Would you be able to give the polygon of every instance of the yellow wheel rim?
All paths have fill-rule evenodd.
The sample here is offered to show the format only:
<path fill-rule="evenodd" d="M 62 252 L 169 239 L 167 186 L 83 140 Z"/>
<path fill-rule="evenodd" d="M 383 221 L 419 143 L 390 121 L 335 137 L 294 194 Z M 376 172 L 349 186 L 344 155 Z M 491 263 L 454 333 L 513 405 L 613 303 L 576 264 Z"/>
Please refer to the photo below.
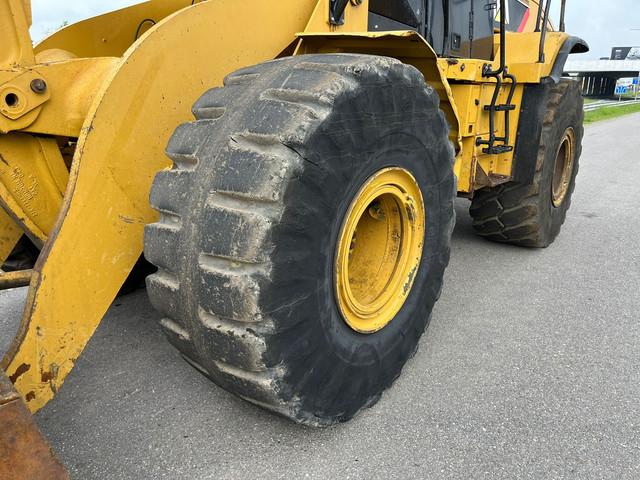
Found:
<path fill-rule="evenodd" d="M 335 267 L 335 286 L 338 304 L 345 322 L 354 330 L 361 333 L 374 333 L 389 324 L 401 309 L 410 292 L 421 261 L 425 234 L 425 210 L 423 198 L 417 182 L 407 170 L 395 167 L 381 170 L 369 179 L 355 197 L 345 217 L 338 242 Z"/>
<path fill-rule="evenodd" d="M 574 167 L 574 156 L 575 134 L 573 128 L 568 128 L 565 133 L 557 153 L 554 168 L 554 173 L 552 182 L 552 204 L 557 208 L 561 206 L 565 199 L 570 185 Z"/>

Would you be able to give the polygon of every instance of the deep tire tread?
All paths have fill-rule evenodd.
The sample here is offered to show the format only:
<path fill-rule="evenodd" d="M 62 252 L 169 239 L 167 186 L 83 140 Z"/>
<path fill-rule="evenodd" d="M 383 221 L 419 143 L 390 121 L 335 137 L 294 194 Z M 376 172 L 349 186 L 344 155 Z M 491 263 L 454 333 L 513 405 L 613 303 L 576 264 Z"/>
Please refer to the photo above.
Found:
<path fill-rule="evenodd" d="M 306 424 L 325 425 L 349 419 L 355 412 L 332 418 L 315 417 L 299 411 L 295 401 L 283 399 L 288 393 L 282 390 L 287 370 L 279 357 L 270 353 L 268 346 L 275 338 L 295 335 L 300 349 L 298 362 L 312 360 L 314 350 L 307 347 L 295 328 L 301 320 L 297 319 L 274 324 L 271 311 L 260 306 L 261 291 L 271 277 L 272 236 L 285 208 L 284 197 L 289 184 L 308 160 L 298 149 L 306 133 L 302 126 L 321 121 L 330 114 L 331 106 L 338 94 L 357 85 L 357 77 L 367 70 L 388 71 L 405 78 L 416 88 L 426 88 L 446 138 L 446 122 L 438 107 L 438 96 L 415 69 L 391 59 L 350 55 L 324 55 L 312 62 L 295 58 L 270 62 L 242 70 L 226 77 L 223 88 L 210 90 L 197 101 L 193 109 L 196 121 L 179 127 L 168 145 L 167 153 L 174 163 L 172 170 L 160 173 L 154 183 L 151 195 L 153 207 L 169 215 L 160 222 L 146 227 L 146 248 L 150 261 L 165 268 L 148 279 L 148 286 L 152 304 L 165 316 L 162 325 L 170 340 L 193 365 L 223 387 L 260 406 Z M 204 162 L 212 162 L 202 140 L 218 121 L 232 117 L 237 104 L 244 102 L 247 92 L 263 75 L 281 67 L 283 62 L 292 64 L 290 85 L 300 75 L 300 89 L 270 88 L 263 90 L 251 106 L 264 121 L 238 131 L 229 131 L 227 148 L 207 167 L 212 170 L 202 222 L 208 234 L 201 237 L 197 250 L 198 265 L 194 273 L 183 271 L 177 277 L 194 275 L 189 292 L 172 279 L 184 259 L 175 253 L 188 234 L 182 224 L 184 198 Z M 446 217 L 441 236 L 450 238 L 454 223 L 452 214 Z M 279 314 L 309 298 L 294 296 L 290 304 L 278 306 Z M 447 239 L 439 264 L 443 271 L 448 263 L 450 249 Z M 320 206 L 311 206 L 314 212 L 300 211 L 300 215 L 323 215 Z M 453 175 L 449 171 L 442 181 L 454 185 Z M 193 298 L 197 299 L 197 312 L 188 310 Z M 434 286 L 434 296 L 440 296 L 441 284 Z M 453 148 L 447 143 L 447 151 L 453 161 Z M 306 253 L 291 252 L 292 260 Z M 320 173 L 325 165 L 312 164 Z M 379 396 L 368 400 L 367 405 L 374 404 Z M 308 76 L 308 71 L 321 73 Z"/>

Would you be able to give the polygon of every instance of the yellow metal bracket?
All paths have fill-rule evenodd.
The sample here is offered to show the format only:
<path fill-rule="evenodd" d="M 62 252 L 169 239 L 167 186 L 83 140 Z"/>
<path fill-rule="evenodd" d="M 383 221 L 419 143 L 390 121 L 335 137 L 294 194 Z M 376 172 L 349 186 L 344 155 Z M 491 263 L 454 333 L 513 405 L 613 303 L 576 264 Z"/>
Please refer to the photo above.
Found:
<path fill-rule="evenodd" d="M 97 91 L 109 74 L 116 66 L 120 59 L 107 57 L 100 58 L 70 59 L 28 67 L 23 73 L 0 85 L 0 133 L 19 131 L 76 138 L 80 135 L 80 130 Z M 0 71 L 0 79 L 8 73 Z M 58 56 L 63 56 L 63 52 L 58 52 Z M 42 108 L 45 103 L 47 108 Z"/>
<path fill-rule="evenodd" d="M 82 127 L 94 100 L 105 80 L 111 76 L 114 70 L 118 68 L 121 59 L 110 57 L 100 57 L 96 58 L 73 59 L 41 65 L 36 67 L 45 79 L 53 96 L 38 116 L 29 126 L 22 128 L 24 132 L 75 138 L 80 136 Z"/>
<path fill-rule="evenodd" d="M 2 124 L 6 124 L 6 119 L 13 120 L 19 119 L 32 112 L 50 99 L 51 95 L 47 88 L 46 83 L 38 73 L 31 70 L 29 70 L 18 75 L 10 81 L 0 84 L 0 113 L 6 118 L 4 122 L 0 123 L 0 132 L 5 133 L 10 130 Z"/>

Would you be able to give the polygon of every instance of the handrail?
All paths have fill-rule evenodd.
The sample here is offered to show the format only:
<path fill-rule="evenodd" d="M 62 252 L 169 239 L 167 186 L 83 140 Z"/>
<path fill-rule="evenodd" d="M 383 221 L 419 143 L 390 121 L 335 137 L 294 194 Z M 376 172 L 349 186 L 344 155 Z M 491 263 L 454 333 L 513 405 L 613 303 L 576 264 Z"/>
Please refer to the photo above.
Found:
<path fill-rule="evenodd" d="M 566 30 L 565 20 L 566 6 L 566 0 L 562 0 L 561 2 L 561 6 L 560 23 L 559 28 L 560 32 L 565 32 Z"/>
<path fill-rule="evenodd" d="M 500 0 L 500 67 L 496 70 L 492 70 L 487 63 L 483 72 L 483 76 L 488 77 L 495 77 L 502 74 L 504 72 L 506 65 L 506 0 Z"/>
<path fill-rule="evenodd" d="M 544 0 L 539 0 L 538 3 L 537 19 L 536 20 L 535 32 L 540 32 L 542 16 Z"/>
<path fill-rule="evenodd" d="M 539 63 L 545 63 L 545 55 L 544 50 L 549 21 L 549 15 L 551 3 L 551 0 L 547 0 L 545 5 L 544 14 L 544 22 L 542 25 L 540 40 L 539 51 Z"/>

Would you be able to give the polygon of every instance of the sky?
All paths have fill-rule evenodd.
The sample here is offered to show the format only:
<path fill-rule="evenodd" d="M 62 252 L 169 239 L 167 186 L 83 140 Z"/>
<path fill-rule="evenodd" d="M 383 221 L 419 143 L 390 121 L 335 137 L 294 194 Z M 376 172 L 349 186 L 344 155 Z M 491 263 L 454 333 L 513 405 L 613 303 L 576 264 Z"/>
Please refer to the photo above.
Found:
<path fill-rule="evenodd" d="M 640 46 L 640 0 L 567 0 L 567 31 L 588 41 L 591 47 L 591 52 L 582 58 L 589 58 L 609 57 L 612 46 Z M 53 31 L 66 21 L 70 23 L 139 2 L 135 0 L 32 0 L 33 19 L 32 36 L 37 42 Z M 552 17 L 557 20 L 560 0 L 554 0 L 556 14 Z"/>

